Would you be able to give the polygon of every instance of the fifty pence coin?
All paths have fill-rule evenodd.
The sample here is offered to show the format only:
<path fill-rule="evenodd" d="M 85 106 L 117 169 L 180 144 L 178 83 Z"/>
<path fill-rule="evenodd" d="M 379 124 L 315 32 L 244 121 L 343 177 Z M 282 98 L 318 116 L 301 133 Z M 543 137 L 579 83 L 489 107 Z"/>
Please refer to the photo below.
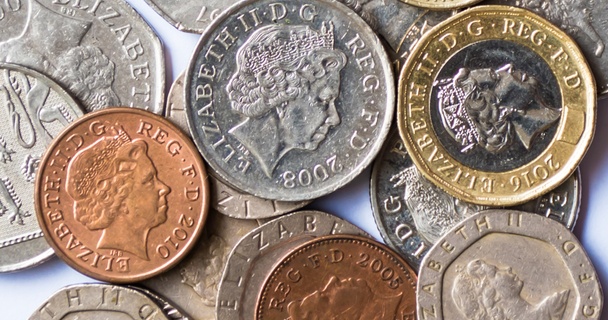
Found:
<path fill-rule="evenodd" d="M 302 244 L 280 260 L 265 283 L 258 301 L 255 320 L 307 319 L 415 319 L 416 305 L 416 273 L 399 255 L 380 243 L 368 238 L 353 236 L 340 235 L 320 237 Z"/>
<path fill-rule="evenodd" d="M 511 206 L 528 201 L 550 191 L 565 181 L 575 170 L 590 144 L 595 129 L 596 109 L 596 95 L 593 77 L 578 46 L 563 32 L 542 18 L 527 10 L 503 6 L 480 6 L 460 13 L 430 31 L 422 38 L 402 70 L 399 80 L 399 97 L 398 120 L 399 130 L 409 154 L 416 166 L 427 179 L 453 196 L 471 203 L 496 206 Z"/>
<path fill-rule="evenodd" d="M 111 108 L 88 114 L 75 122 L 55 139 L 42 160 L 36 182 L 35 199 L 37 217 L 46 239 L 64 261 L 81 273 L 100 280 L 121 283 L 141 281 L 167 270 L 179 262 L 196 243 L 206 218 L 209 204 L 209 190 L 206 173 L 202 160 L 190 140 L 166 119 L 143 110 L 127 108 Z"/>
<path fill-rule="evenodd" d="M 223 214 L 234 218 L 243 219 L 261 219 L 270 218 L 300 209 L 312 201 L 282 201 L 265 199 L 251 195 L 233 188 L 214 176 L 213 170 L 209 176 L 209 180 L 211 187 L 211 206 L 217 211 Z M 169 93 L 165 118 L 166 117 L 186 132 L 189 132 L 184 105 L 184 88 L 183 86 L 184 76 L 183 72 L 174 82 Z"/>
<path fill-rule="evenodd" d="M 417 293 L 418 319 L 599 319 L 602 311 L 603 299 L 601 287 L 594 267 L 581 244 L 571 232 L 560 223 L 542 216 L 518 211 L 502 210 L 487 210 L 461 222 L 442 237 L 431 249 L 422 262 L 418 280 Z"/>
<path fill-rule="evenodd" d="M 580 1 L 558 0 L 491 0 L 489 1 L 484 1 L 483 4 L 499 4 L 516 6 L 530 10 L 552 22 L 574 38 L 585 56 L 593 72 L 598 88 L 598 93 L 602 99 L 608 95 L 608 50 L 605 49 L 608 42 L 608 34 L 605 27 L 608 23 L 608 6 L 602 1 Z"/>
<path fill-rule="evenodd" d="M 370 185 L 370 193 L 375 221 L 382 237 L 389 246 L 402 254 L 411 266 L 418 270 L 421 260 L 432 245 L 446 232 L 459 222 L 480 211 L 491 207 L 468 203 L 451 196 L 425 179 L 415 167 L 398 133 L 394 130 L 373 166 Z M 578 167 L 574 174 L 557 188 L 538 198 L 512 208 L 542 215 L 552 218 L 572 230 L 579 212 L 581 195 L 580 171 Z"/>
<path fill-rule="evenodd" d="M 0 105 L 5 106 L 0 113 L 4 123 L 0 128 L 0 272 L 16 271 L 42 263 L 52 256 L 53 250 L 48 246 L 36 219 L 33 200 L 34 194 L 34 181 L 41 157 L 52 140 L 63 128 L 83 114 L 78 104 L 56 83 L 38 72 L 19 66 L 0 63 Z"/>
<path fill-rule="evenodd" d="M 32 68 L 48 76 L 60 84 L 77 99 L 88 112 L 111 106 L 127 106 L 145 109 L 161 115 L 164 107 L 165 71 L 163 51 L 160 41 L 152 29 L 126 1 L 108 0 L 61 1 L 51 0 L 25 0 L 14 2 L 10 15 L 14 21 L 15 27 L 0 29 L 0 60 Z"/>
<path fill-rule="evenodd" d="M 346 221 L 332 215 L 318 211 L 299 211 L 273 220 L 253 230 L 241 239 L 231 251 L 222 276 L 217 297 L 216 312 L 216 319 L 221 320 L 250 319 L 255 311 L 256 303 L 263 284 L 269 273 L 278 260 L 297 246 L 315 237 L 336 234 L 342 234 L 367 235 L 364 231 Z"/>
<path fill-rule="evenodd" d="M 51 320 L 56 319 L 75 320 L 79 319 L 96 320 L 105 320 L 109 319 L 116 320 L 146 319 L 153 320 L 174 320 L 165 315 L 160 307 L 150 298 L 143 293 L 130 288 L 106 284 L 80 284 L 64 287 L 53 295 L 30 316 L 29 320 Z"/>
<path fill-rule="evenodd" d="M 189 126 L 196 144 L 208 163 L 223 180 L 238 189 L 258 197 L 286 201 L 310 200 L 335 191 L 358 175 L 374 158 L 388 132 L 394 108 L 394 84 L 389 60 L 378 38 L 365 22 L 344 5 L 332 0 L 289 1 L 278 3 L 267 0 L 242 1 L 217 18 L 200 40 L 186 75 L 186 107 Z"/>

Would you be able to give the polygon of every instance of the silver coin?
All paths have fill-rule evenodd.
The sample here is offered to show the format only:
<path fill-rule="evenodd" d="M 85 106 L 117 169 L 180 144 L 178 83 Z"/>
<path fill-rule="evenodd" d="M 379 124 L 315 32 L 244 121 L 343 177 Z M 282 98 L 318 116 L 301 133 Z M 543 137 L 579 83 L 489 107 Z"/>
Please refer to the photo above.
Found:
<path fill-rule="evenodd" d="M 170 271 L 140 283 L 144 286 L 162 294 L 182 309 L 195 320 L 215 319 L 216 297 L 221 276 L 227 261 L 230 251 L 242 237 L 260 225 L 256 221 L 248 220 L 234 219 L 218 213 L 212 210 L 208 217 L 203 234 L 195 247 L 187 257 Z"/>
<path fill-rule="evenodd" d="M 296 201 L 313 199 L 332 192 L 354 179 L 374 158 L 388 132 L 395 106 L 395 88 L 389 60 L 378 38 L 364 21 L 343 5 L 333 0 L 286 1 L 279 3 L 268 0 L 251 0 L 241 2 L 217 18 L 200 40 L 186 75 L 186 105 L 189 127 L 197 146 L 209 164 L 224 181 L 240 190 L 262 198 L 286 201 Z"/>
<path fill-rule="evenodd" d="M 256 197 L 233 188 L 215 177 L 215 171 L 210 171 L 209 181 L 211 185 L 211 205 L 217 211 L 223 214 L 234 218 L 243 219 L 261 219 L 270 218 L 300 209 L 312 201 L 295 201 L 297 202 L 270 200 Z M 184 72 L 175 81 L 172 86 L 167 100 L 166 117 L 186 132 L 189 132 L 184 105 Z"/>
<path fill-rule="evenodd" d="M 598 94 L 601 98 L 605 98 L 608 94 L 608 51 L 606 47 L 608 44 L 608 35 L 606 27 L 608 24 L 608 4 L 603 0 L 588 0 L 584 1 L 562 0 L 486 0 L 481 4 L 500 4 L 520 7 L 530 10 L 543 17 L 562 29 L 576 41 L 587 60 L 594 74 L 598 88 Z"/>
<path fill-rule="evenodd" d="M 583 247 L 573 234 L 561 224 L 551 219 L 538 215 L 518 211 L 500 210 L 488 210 L 462 221 L 441 238 L 431 249 L 422 262 L 417 284 L 417 319 L 600 319 L 603 302 L 602 290 L 596 272 Z"/>
<path fill-rule="evenodd" d="M 127 286 L 130 288 L 138 291 L 144 294 L 150 298 L 162 309 L 164 313 L 169 319 L 174 320 L 190 320 L 190 318 L 172 304 L 167 301 L 166 299 L 151 291 L 141 288 L 133 286 Z"/>
<path fill-rule="evenodd" d="M 45 76 L 35 71 L 19 66 L 0 63 L 0 105 L 6 106 L 0 110 L 0 116 L 5 122 L 0 128 L 0 272 L 15 271 L 34 266 L 45 261 L 54 254 L 44 239 L 36 218 L 33 200 L 35 176 L 40 159 L 53 138 L 66 126 L 83 114 L 78 104 L 57 84 Z"/>
<path fill-rule="evenodd" d="M 28 320 L 44 320 L 51 319 L 74 320 L 82 319 L 93 320 L 127 320 L 136 319 L 159 320 L 173 320 L 165 316 L 161 308 L 152 300 L 143 293 L 130 288 L 106 284 L 80 284 L 65 287 L 54 294 L 33 313 Z"/>
<path fill-rule="evenodd" d="M 165 72 L 163 52 L 160 41 L 154 32 L 142 18 L 127 2 L 115 0 L 92 1 L 18 0 L 10 1 L 12 9 L 5 12 L 13 18 L 15 26 L 11 28 L 0 29 L 0 60 L 32 68 L 50 77 L 60 84 L 78 100 L 89 111 L 100 109 L 109 106 L 127 106 L 145 109 L 162 115 L 164 106 L 164 82 Z"/>
<path fill-rule="evenodd" d="M 179 30 L 194 33 L 202 33 L 211 22 L 225 9 L 237 2 L 236 0 L 147 0 L 143 0 L 148 4 L 169 23 Z"/>
<path fill-rule="evenodd" d="M 274 265 L 284 255 L 300 244 L 304 243 L 314 237 L 333 234 L 342 234 L 367 235 L 364 231 L 346 221 L 332 215 L 317 211 L 299 211 L 273 220 L 253 230 L 243 237 L 231 251 L 221 280 L 217 297 L 216 316 L 218 320 L 250 319 L 255 311 L 256 302 L 266 277 Z"/>
<path fill-rule="evenodd" d="M 370 185 L 370 194 L 372 202 L 372 210 L 377 227 L 386 243 L 391 247 L 402 254 L 411 266 L 418 270 L 422 259 L 431 247 L 443 234 L 460 221 L 480 211 L 492 207 L 471 204 L 453 197 L 434 185 L 423 177 L 413 163 L 396 129 L 390 135 L 384 148 L 374 164 Z M 549 217 L 561 223 L 571 230 L 573 229 L 580 209 L 581 193 L 580 171 L 577 167 L 576 172 L 560 186 L 547 194 L 523 204 L 512 208 Z"/>

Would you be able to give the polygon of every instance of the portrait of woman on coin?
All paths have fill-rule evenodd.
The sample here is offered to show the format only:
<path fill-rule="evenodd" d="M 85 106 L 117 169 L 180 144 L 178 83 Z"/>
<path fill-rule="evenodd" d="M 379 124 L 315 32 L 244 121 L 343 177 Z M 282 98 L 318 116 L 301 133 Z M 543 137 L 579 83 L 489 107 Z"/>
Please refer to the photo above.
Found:
<path fill-rule="evenodd" d="M 495 69 L 491 68 L 472 69 L 468 68 L 461 68 L 453 77 L 439 80 L 436 84 L 438 107 L 442 123 L 447 132 L 460 146 L 460 153 L 467 153 L 477 147 L 484 148 L 488 153 L 497 154 L 509 148 L 515 141 L 519 141 L 526 149 L 530 149 L 534 139 L 541 133 L 557 122 L 561 114 L 561 110 L 548 104 L 540 93 L 540 84 L 538 80 L 522 71 L 515 69 L 512 64 L 506 64 Z"/>
<path fill-rule="evenodd" d="M 334 41 L 333 26 L 330 22 L 317 31 L 303 25 L 274 25 L 261 28 L 250 36 L 237 53 L 236 70 L 227 87 L 232 109 L 243 116 L 244 120 L 228 130 L 257 161 L 265 174 L 270 177 L 283 156 L 292 149 L 315 150 L 326 137 L 330 129 L 341 123 L 335 102 L 339 94 L 340 86 L 340 72 L 346 64 L 347 59 L 344 53 L 333 48 Z"/>
<path fill-rule="evenodd" d="M 149 260 L 146 246 L 148 234 L 151 229 L 164 223 L 167 219 L 167 196 L 172 190 L 157 177 L 157 170 L 148 155 L 148 144 L 142 140 L 133 140 L 122 130 L 118 129 L 116 135 L 104 137 L 78 153 L 68 165 L 66 186 L 68 194 L 74 199 L 74 217 L 90 230 L 102 230 L 102 234 L 97 244 L 97 249 L 111 249 L 129 252 L 142 259 Z"/>
<path fill-rule="evenodd" d="M 521 295 L 524 283 L 510 268 L 502 269 L 478 259 L 468 263 L 455 279 L 452 291 L 452 298 L 459 312 L 468 319 L 477 320 L 525 319 L 548 320 L 562 319 L 568 302 L 569 290 L 563 290 L 546 297 L 538 304 L 534 305 L 524 299 Z"/>

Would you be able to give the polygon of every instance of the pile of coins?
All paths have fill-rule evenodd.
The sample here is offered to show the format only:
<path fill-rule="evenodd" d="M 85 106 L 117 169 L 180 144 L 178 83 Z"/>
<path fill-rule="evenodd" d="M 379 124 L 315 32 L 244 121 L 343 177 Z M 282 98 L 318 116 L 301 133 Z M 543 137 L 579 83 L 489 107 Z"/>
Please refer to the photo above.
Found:
<path fill-rule="evenodd" d="M 0 137 L 0 272 L 14 272 L 42 264 L 55 254 L 76 271 L 104 283 L 72 285 L 61 289 L 30 314 L 34 319 L 601 319 L 603 293 L 594 266 L 572 231 L 577 219 L 581 195 L 579 165 L 592 140 L 596 125 L 597 99 L 608 92 L 603 29 L 590 16 L 608 11 L 608 5 L 554 1 L 296 0 L 247 0 L 228 5 L 144 0 L 177 29 L 202 34 L 185 71 L 175 80 L 166 100 L 163 50 L 158 38 L 141 16 L 123 0 L 90 1 L 20 0 L 0 4 L 0 99 L 7 116 Z M 351 223 L 329 213 L 313 210 L 314 200 L 330 194 L 352 182 L 371 166 L 370 196 L 373 215 L 385 246 Z"/>

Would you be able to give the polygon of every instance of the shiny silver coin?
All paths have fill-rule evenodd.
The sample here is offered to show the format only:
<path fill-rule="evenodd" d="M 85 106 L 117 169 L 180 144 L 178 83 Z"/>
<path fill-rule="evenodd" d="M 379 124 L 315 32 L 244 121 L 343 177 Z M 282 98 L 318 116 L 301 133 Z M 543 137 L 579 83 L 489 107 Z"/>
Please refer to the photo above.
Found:
<path fill-rule="evenodd" d="M 508 210 L 487 210 L 468 218 L 458 224 L 441 238 L 430 250 L 422 262 L 417 284 L 417 319 L 574 319 L 600 319 L 603 302 L 602 290 L 594 267 L 581 244 L 571 232 L 560 223 L 540 215 Z"/>
<path fill-rule="evenodd" d="M 341 234 L 367 235 L 364 231 L 346 221 L 332 215 L 318 211 L 299 211 L 273 220 L 251 231 L 240 240 L 231 251 L 220 283 L 216 305 L 216 319 L 221 320 L 251 319 L 255 311 L 257 298 L 261 292 L 266 277 L 272 270 L 274 265 L 286 254 L 301 244 L 315 237 L 326 235 Z"/>
<path fill-rule="evenodd" d="M 234 218 L 243 219 L 262 219 L 274 217 L 300 209 L 312 201 L 281 201 L 265 199 L 248 194 L 231 187 L 214 176 L 217 174 L 211 169 L 209 179 L 211 186 L 211 206 L 217 211 L 223 214 Z M 185 75 L 182 73 L 174 82 L 169 93 L 165 117 L 166 117 L 186 132 L 189 133 L 184 105 L 184 89 L 183 84 Z"/>
<path fill-rule="evenodd" d="M 165 71 L 162 47 L 157 35 L 142 18 L 127 2 L 118 0 L 88 1 L 24 0 L 11 2 L 11 10 L 2 11 L 14 21 L 12 27 L 0 29 L 0 61 L 22 65 L 36 70 L 48 76 L 60 84 L 78 100 L 87 111 L 97 110 L 108 106 L 127 106 L 141 108 L 159 114 L 163 114 L 164 102 L 164 83 Z"/>
<path fill-rule="evenodd" d="M 78 104 L 59 85 L 40 73 L 20 66 L 0 63 L 0 105 L 6 106 L 0 110 L 0 116 L 5 122 L 0 128 L 0 272 L 15 271 L 34 266 L 45 261 L 53 255 L 53 251 L 47 244 L 39 227 L 34 210 L 34 180 L 40 159 L 53 138 L 65 127 L 83 114 Z"/>
<path fill-rule="evenodd" d="M 104 284 L 80 284 L 65 287 L 54 294 L 33 313 L 28 320 L 43 320 L 52 319 L 75 320 L 79 319 L 96 320 L 105 320 L 109 319 L 116 320 L 144 319 L 149 320 L 175 320 L 166 316 L 161 308 L 150 298 L 143 293 L 130 288 Z"/>
<path fill-rule="evenodd" d="M 492 207 L 471 204 L 450 196 L 423 177 L 413 163 L 397 131 L 392 131 L 372 170 L 370 186 L 370 194 L 372 202 L 372 209 L 377 227 L 386 243 L 404 256 L 410 265 L 418 270 L 422 259 L 433 244 L 455 224 L 480 211 Z M 573 229 L 580 209 L 581 193 L 580 171 L 577 167 L 576 172 L 558 188 L 543 196 L 512 208 L 545 216 L 560 222 L 568 228 Z"/>
<path fill-rule="evenodd" d="M 366 23 L 345 6 L 333 0 L 286 1 L 279 3 L 268 0 L 242 1 L 217 18 L 199 42 L 186 75 L 186 108 L 190 130 L 199 149 L 209 164 L 224 181 L 240 190 L 262 198 L 286 201 L 297 201 L 313 199 L 332 192 L 354 179 L 374 158 L 387 134 L 394 111 L 395 99 L 394 80 L 388 58 L 379 40 Z"/>
<path fill-rule="evenodd" d="M 211 22 L 225 9 L 237 2 L 236 0 L 220 1 L 222 0 L 143 0 L 148 4 L 169 23 L 179 30 L 194 33 L 202 33 Z"/>
<path fill-rule="evenodd" d="M 530 10 L 548 20 L 564 31 L 576 41 L 587 60 L 595 77 L 600 98 L 608 97 L 608 51 L 606 47 L 608 43 L 608 35 L 606 25 L 608 25 L 608 4 L 603 0 L 580 1 L 564 0 L 486 0 L 480 4 L 486 5 L 491 4 L 497 4 L 515 6 Z"/>
<path fill-rule="evenodd" d="M 149 290 L 134 286 L 127 286 L 130 288 L 138 291 L 144 294 L 150 298 L 162 309 L 164 313 L 169 319 L 174 320 L 190 320 L 191 318 L 185 315 L 185 313 L 181 311 L 163 297 L 160 296 L 154 292 Z"/>

